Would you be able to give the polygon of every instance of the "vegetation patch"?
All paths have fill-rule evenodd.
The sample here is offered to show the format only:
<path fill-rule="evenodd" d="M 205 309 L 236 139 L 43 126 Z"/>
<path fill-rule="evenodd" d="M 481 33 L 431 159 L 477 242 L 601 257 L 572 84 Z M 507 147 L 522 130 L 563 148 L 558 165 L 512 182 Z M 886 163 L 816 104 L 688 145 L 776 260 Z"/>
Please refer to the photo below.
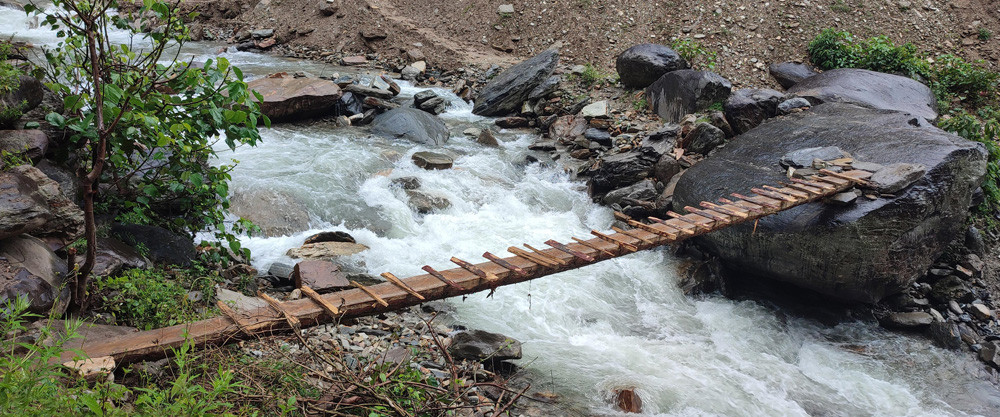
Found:
<path fill-rule="evenodd" d="M 693 68 L 714 69 L 716 65 L 717 52 L 706 48 L 699 42 L 690 38 L 676 39 L 670 46 L 681 55 L 689 64 Z"/>

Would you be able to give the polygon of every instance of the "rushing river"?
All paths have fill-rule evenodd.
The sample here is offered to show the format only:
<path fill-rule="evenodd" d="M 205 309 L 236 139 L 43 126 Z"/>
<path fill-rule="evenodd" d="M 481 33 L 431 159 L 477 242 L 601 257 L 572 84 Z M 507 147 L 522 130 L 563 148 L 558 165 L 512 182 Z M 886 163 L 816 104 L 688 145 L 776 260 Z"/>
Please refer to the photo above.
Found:
<path fill-rule="evenodd" d="M 480 294 L 450 301 L 456 309 L 451 319 L 466 326 L 506 334 L 523 342 L 523 366 L 536 377 L 536 382 L 594 414 L 615 415 L 607 400 L 610 389 L 635 385 L 649 415 L 678 416 L 895 416 L 1000 415 L 1000 390 L 976 376 L 981 365 L 968 354 L 941 350 L 925 339 L 886 332 L 873 324 L 858 322 L 829 326 L 804 318 L 789 317 L 778 309 L 750 301 L 734 301 L 717 295 L 690 299 L 678 289 L 674 258 L 664 250 L 640 253 L 531 282 L 499 289 L 492 299 Z M 419 274 L 422 264 L 447 269 L 450 255 L 472 260 L 487 250 L 499 254 L 508 246 L 588 235 L 590 229 L 608 230 L 613 218 L 610 210 L 592 203 L 582 185 L 553 167 L 525 163 L 532 134 L 500 132 L 501 147 L 488 149 L 461 135 L 470 125 L 484 128 L 493 124 L 470 113 L 471 107 L 443 90 L 453 104 L 443 116 L 452 129 L 452 139 L 442 150 L 455 156 L 455 169 L 427 172 L 410 162 L 411 153 L 428 148 L 373 137 L 363 128 L 336 128 L 322 123 L 278 125 L 262 133 L 261 145 L 221 154 L 241 161 L 233 173 L 233 191 L 276 190 L 289 194 L 309 208 L 312 230 L 286 237 L 248 238 L 243 242 L 253 251 L 255 266 L 264 271 L 273 261 L 293 262 L 283 254 L 317 230 L 346 230 L 370 249 L 346 261 L 375 275 L 386 270 L 400 276 Z M 306 71 L 327 76 L 339 70 L 318 64 L 245 53 L 221 53 L 252 76 L 279 71 Z M 423 190 L 449 199 L 452 207 L 430 215 L 417 215 L 407 206 L 407 195 L 391 185 L 392 178 L 419 177 Z M 29 28 L 23 13 L 0 8 L 0 32 L 39 45 L 53 45 L 53 33 Z M 185 50 L 185 57 L 200 60 L 215 56 L 222 45 L 194 43 Z M 403 95 L 410 96 L 420 89 L 405 85 Z"/>

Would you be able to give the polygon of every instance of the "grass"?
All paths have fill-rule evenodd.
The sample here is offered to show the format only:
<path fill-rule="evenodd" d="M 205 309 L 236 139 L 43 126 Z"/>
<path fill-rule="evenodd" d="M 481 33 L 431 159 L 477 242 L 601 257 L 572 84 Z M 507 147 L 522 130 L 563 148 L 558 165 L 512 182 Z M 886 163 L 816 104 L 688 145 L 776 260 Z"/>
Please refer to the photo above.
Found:
<path fill-rule="evenodd" d="M 217 273 L 211 273 L 199 267 L 188 270 L 172 271 L 173 275 L 162 269 L 135 269 L 127 270 L 115 277 L 98 277 L 95 283 L 96 301 L 95 311 L 112 315 L 117 324 L 137 327 L 146 330 L 164 327 L 207 318 L 215 315 L 216 311 L 211 302 L 215 297 L 215 284 L 222 281 Z M 200 301 L 193 301 L 187 294 L 195 290 L 202 294 Z"/>
<path fill-rule="evenodd" d="M 706 48 L 697 41 L 690 38 L 676 39 L 670 46 L 675 50 L 688 62 L 691 68 L 714 69 L 716 64 L 717 53 Z"/>
<path fill-rule="evenodd" d="M 992 32 L 985 28 L 981 27 L 980 27 L 977 32 L 977 36 L 980 41 L 987 41 L 991 39 L 993 35 L 992 36 Z"/>

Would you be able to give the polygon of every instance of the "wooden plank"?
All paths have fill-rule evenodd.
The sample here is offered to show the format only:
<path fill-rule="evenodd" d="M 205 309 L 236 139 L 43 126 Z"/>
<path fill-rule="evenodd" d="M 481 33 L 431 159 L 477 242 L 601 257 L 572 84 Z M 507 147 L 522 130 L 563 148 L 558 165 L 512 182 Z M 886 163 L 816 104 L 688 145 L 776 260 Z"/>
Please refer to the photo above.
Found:
<path fill-rule="evenodd" d="M 301 328 L 301 323 L 298 318 L 290 314 L 282 307 L 282 303 L 267 294 L 262 292 L 258 292 L 258 297 L 264 300 L 274 309 L 282 315 L 291 327 L 296 329 Z"/>
<path fill-rule="evenodd" d="M 780 194 L 787 195 L 793 198 L 800 199 L 806 199 L 810 198 L 810 194 L 806 193 L 796 190 L 788 188 L 781 188 L 775 187 L 768 185 L 763 185 L 762 187 L 767 190 L 775 192 Z"/>
<path fill-rule="evenodd" d="M 638 247 L 632 244 L 602 233 L 595 230 L 591 230 L 591 234 L 603 240 L 616 245 L 629 251 L 634 252 L 639 251 Z"/>
<path fill-rule="evenodd" d="M 612 230 L 620 234 L 622 234 L 638 240 L 648 245 L 656 245 L 657 243 L 638 234 L 638 233 L 612 226 Z"/>
<path fill-rule="evenodd" d="M 412 295 L 420 300 L 425 300 L 424 296 L 417 292 L 411 287 L 394 275 L 388 272 L 383 272 L 385 273 L 379 274 L 388 281 L 396 286 L 401 289 Z"/>
<path fill-rule="evenodd" d="M 303 285 L 300 289 L 303 294 L 325 310 L 332 320 L 341 314 L 339 309 L 331 303 L 322 297 L 310 287 Z"/>
<path fill-rule="evenodd" d="M 248 336 L 252 334 L 243 324 L 239 319 L 238 313 L 222 300 L 217 300 L 216 304 L 220 311 L 225 316 L 231 320 L 244 334 Z"/>
<path fill-rule="evenodd" d="M 351 285 L 356 288 L 359 289 L 368 295 L 369 297 L 385 307 L 389 306 L 388 302 L 386 301 L 369 288 L 355 281 L 350 281 Z"/>
<path fill-rule="evenodd" d="M 628 224 L 633 227 L 641 229 L 651 233 L 656 234 L 664 238 L 668 239 L 673 240 L 677 239 L 677 233 L 673 233 L 669 231 L 649 225 L 633 220 L 628 220 Z"/>
<path fill-rule="evenodd" d="M 440 273 L 429 266 L 426 265 L 421 268 L 426 272 L 427 272 L 433 277 L 444 283 L 449 287 L 455 290 L 459 291 L 463 291 L 465 289 L 456 283 L 449 279 L 445 277 Z"/>
<path fill-rule="evenodd" d="M 596 261 L 593 257 L 574 250 L 556 241 L 552 240 L 549 240 L 544 243 L 556 249 L 571 255 L 579 259 L 589 263 Z"/>
<path fill-rule="evenodd" d="M 455 257 L 451 257 L 450 261 L 458 265 L 462 268 L 474 274 L 487 281 L 492 282 L 496 281 L 499 279 L 496 275 L 483 270 L 472 264 L 468 262 Z"/>
<path fill-rule="evenodd" d="M 564 266 L 569 265 L 569 261 L 564 260 L 551 254 L 544 250 L 538 249 L 526 243 L 522 245 L 524 246 L 536 254 Z"/>
<path fill-rule="evenodd" d="M 557 268 L 560 264 L 552 262 L 548 259 L 542 257 L 535 254 L 530 253 L 519 248 L 511 246 L 507 248 L 508 252 L 509 252 L 526 260 L 543 266 L 549 268 Z"/>
<path fill-rule="evenodd" d="M 749 216 L 749 212 L 739 207 L 734 205 L 728 206 L 721 206 L 708 202 L 703 201 L 699 204 L 703 207 L 709 210 L 713 211 L 732 217 L 740 219 L 747 219 Z"/>
<path fill-rule="evenodd" d="M 587 241 L 574 237 L 570 238 L 579 244 L 595 250 L 608 256 L 614 257 L 618 255 Z"/>
<path fill-rule="evenodd" d="M 528 274 L 525 270 L 502 259 L 494 255 L 489 252 L 484 252 L 483 257 L 500 266 L 508 270 L 510 270 L 521 276 L 528 276 Z"/>

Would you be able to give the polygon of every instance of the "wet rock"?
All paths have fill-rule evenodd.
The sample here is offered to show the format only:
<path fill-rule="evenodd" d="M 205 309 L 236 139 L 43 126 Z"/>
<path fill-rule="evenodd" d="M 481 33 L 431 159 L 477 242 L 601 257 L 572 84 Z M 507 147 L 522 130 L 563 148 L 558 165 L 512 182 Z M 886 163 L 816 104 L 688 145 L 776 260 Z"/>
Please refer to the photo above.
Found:
<path fill-rule="evenodd" d="M 717 74 L 708 71 L 686 70 L 678 70 L 666 74 L 656 81 L 646 89 L 646 95 L 654 110 L 665 122 L 678 123 L 685 115 L 704 110 L 715 104 L 723 104 L 729 97 L 732 86 L 729 81 Z"/>
<path fill-rule="evenodd" d="M 438 115 L 444 112 L 450 103 L 443 98 L 439 96 L 431 90 L 424 90 L 414 95 L 414 107 L 429 113 L 436 115 Z"/>
<path fill-rule="evenodd" d="M 991 341 L 982 342 L 982 346 L 978 354 L 980 360 L 995 368 L 1000 369 L 1000 346 L 997 342 Z"/>
<path fill-rule="evenodd" d="M 824 147 L 814 147 L 799 149 L 787 153 L 780 158 L 780 164 L 785 167 L 792 167 L 797 168 L 812 167 L 814 160 L 818 159 L 824 161 L 846 158 L 850 158 L 851 154 L 835 146 L 826 146 Z"/>
<path fill-rule="evenodd" d="M 328 242 L 339 242 L 356 243 L 355 239 L 348 233 L 341 231 L 325 231 L 310 236 L 305 239 L 304 244 Z"/>
<path fill-rule="evenodd" d="M 974 296 L 966 283 L 956 276 L 952 275 L 940 280 L 932 285 L 932 290 L 927 296 L 936 303 L 947 303 L 951 301 L 967 302 L 972 300 Z"/>
<path fill-rule="evenodd" d="M 18 84 L 12 88 L 12 90 L 4 94 L 0 95 L 0 110 L 4 110 L 7 113 L 0 117 L 0 126 L 5 127 L 12 127 L 13 123 L 19 119 L 22 114 L 32 110 L 39 106 L 44 98 L 46 89 L 38 79 L 27 75 L 20 75 L 18 78 Z"/>
<path fill-rule="evenodd" d="M 610 133 L 604 130 L 600 129 L 593 128 L 589 128 L 584 131 L 584 138 L 591 141 L 596 142 L 602 146 L 607 147 L 613 147 L 613 142 Z"/>
<path fill-rule="evenodd" d="M 809 108 L 813 105 L 809 101 L 803 98 L 799 97 L 795 97 L 781 102 L 777 108 L 779 115 L 784 115 L 789 114 Z"/>
<path fill-rule="evenodd" d="M 7 305 L 18 297 L 26 297 L 30 312 L 44 316 L 51 312 L 60 316 L 66 311 L 70 298 L 70 293 L 67 283 L 67 263 L 55 255 L 45 242 L 29 235 L 0 240 L 0 310 L 4 309 Z"/>
<path fill-rule="evenodd" d="M 260 110 L 274 122 L 286 121 L 326 115 L 333 111 L 341 98 L 342 92 L 335 82 L 316 78 L 266 77 L 248 82 L 249 88 L 258 92 L 264 97 Z"/>
<path fill-rule="evenodd" d="M 20 165 L 0 172 L 0 239 L 16 236 L 23 233 L 30 233 L 35 236 L 53 238 L 67 243 L 82 235 L 83 223 L 83 211 L 63 195 L 58 184 L 35 167 L 28 165 Z"/>
<path fill-rule="evenodd" d="M 349 288 L 350 284 L 345 273 L 341 271 L 340 266 L 328 260 L 304 260 L 295 265 L 292 275 L 296 288 L 301 288 L 307 286 L 318 292 L 326 292 Z"/>
<path fill-rule="evenodd" d="M 695 239 L 699 245 L 718 256 L 727 266 L 751 275 L 760 275 L 806 288 L 841 299 L 872 303 L 905 289 L 925 273 L 958 233 L 965 230 L 968 203 L 984 172 L 984 154 L 978 145 L 931 126 L 917 127 L 910 124 L 912 115 L 837 103 L 815 106 L 812 110 L 772 120 L 748 132 L 686 171 L 676 186 L 674 206 L 694 205 L 736 192 L 743 192 L 759 185 L 786 180 L 787 170 L 778 164 L 781 157 L 791 151 L 806 148 L 836 146 L 862 160 L 885 164 L 900 162 L 917 163 L 928 167 L 925 176 L 893 198 L 859 199 L 855 204 L 843 207 L 821 204 L 806 204 L 761 219 L 755 224 L 736 225 Z"/>
<path fill-rule="evenodd" d="M 194 243 L 190 237 L 181 236 L 162 228 L 156 226 L 125 224 L 113 224 L 110 230 L 110 235 L 135 248 L 144 248 L 140 253 L 145 253 L 152 262 L 159 264 L 174 265 L 184 267 L 190 267 L 196 255 Z"/>
<path fill-rule="evenodd" d="M 636 89 L 646 88 L 664 75 L 670 72 L 689 68 L 687 61 L 678 53 L 672 49 L 663 45 L 647 43 L 636 45 L 622 52 L 616 59 L 616 69 L 622 84 L 627 88 Z"/>
<path fill-rule="evenodd" d="M 502 116 L 517 111 L 534 90 L 551 76 L 559 59 L 559 52 L 554 49 L 549 49 L 525 61 L 510 68 L 496 76 L 478 93 L 473 110 L 474 114 L 484 116 Z"/>
<path fill-rule="evenodd" d="M 341 64 L 347 66 L 363 66 L 368 64 L 367 58 L 363 55 L 354 55 L 352 56 L 346 56 L 341 59 Z"/>
<path fill-rule="evenodd" d="M 376 116 L 371 128 L 374 134 L 392 139 L 402 139 L 421 144 L 439 146 L 447 142 L 450 136 L 448 129 L 444 122 L 439 118 L 422 111 L 410 108 L 401 107 Z"/>
<path fill-rule="evenodd" d="M 293 248 L 286 252 L 287 256 L 294 258 L 323 259 L 354 255 L 368 249 L 365 245 L 347 242 L 322 242 L 318 243 L 304 244 L 297 248 Z"/>
<path fill-rule="evenodd" d="M 702 122 L 697 124 L 687 140 L 686 150 L 690 152 L 706 155 L 717 147 L 725 143 L 725 135 L 723 131 L 711 124 Z"/>
<path fill-rule="evenodd" d="M 736 134 L 741 134 L 760 124 L 764 121 L 777 115 L 777 106 L 784 100 L 784 95 L 778 91 L 767 89 L 741 89 L 734 92 L 726 101 L 724 107 L 725 118 Z"/>
<path fill-rule="evenodd" d="M 848 192 L 839 193 L 829 198 L 827 201 L 831 203 L 836 205 L 845 206 L 850 205 L 856 202 L 859 196 L 859 193 L 855 191 L 846 191 Z"/>
<path fill-rule="evenodd" d="M 384 100 L 392 99 L 395 95 L 387 89 L 364 86 L 357 84 L 350 84 L 344 87 L 344 92 L 350 92 L 365 97 L 372 97 Z"/>
<path fill-rule="evenodd" d="M 624 205 L 622 200 L 653 201 L 659 194 L 656 189 L 654 180 L 646 179 L 635 184 L 608 192 L 603 199 L 604 205 L 609 206 L 616 204 Z"/>
<path fill-rule="evenodd" d="M 452 338 L 452 344 L 448 347 L 448 351 L 453 358 L 457 360 L 484 361 L 490 360 L 498 362 L 503 360 L 518 359 L 522 357 L 520 342 L 505 335 L 479 330 L 457 332 Z"/>
<path fill-rule="evenodd" d="M 561 76 L 555 75 L 549 77 L 530 92 L 528 98 L 529 101 L 539 100 L 548 96 L 558 90 L 559 83 L 561 82 Z"/>
<path fill-rule="evenodd" d="M 410 207 L 420 214 L 428 214 L 437 211 L 444 210 L 452 206 L 451 205 L 450 201 L 444 197 L 425 192 L 413 190 L 405 190 L 408 197 L 408 203 Z"/>
<path fill-rule="evenodd" d="M 642 401 L 636 392 L 634 388 L 618 389 L 614 391 L 616 399 L 615 404 L 619 410 L 628 413 L 642 413 Z"/>
<path fill-rule="evenodd" d="M 49 145 L 49 140 L 45 133 L 40 130 L 34 129 L 32 130 L 0 130 L 0 152 L 25 157 L 33 161 L 37 161 L 45 155 Z"/>
<path fill-rule="evenodd" d="M 480 133 L 477 138 L 477 143 L 485 146 L 494 147 L 499 147 L 499 144 L 491 129 L 486 128 Z"/>
<path fill-rule="evenodd" d="M 805 79 L 819 73 L 809 65 L 796 62 L 785 62 L 781 63 L 776 63 L 769 66 L 769 72 L 783 88 L 788 89 Z"/>
<path fill-rule="evenodd" d="M 363 113 L 363 99 L 351 92 L 344 92 L 338 101 L 335 114 L 339 115 L 354 116 L 352 115 Z"/>
<path fill-rule="evenodd" d="M 937 118 L 937 101 L 929 87 L 910 78 L 860 69 L 848 69 L 844 68 L 826 71 L 801 81 L 788 90 L 788 94 L 806 98 L 812 103 L 841 102 L 859 104 L 870 108 L 902 111 L 931 121 Z"/>
<path fill-rule="evenodd" d="M 981 338 L 979 334 L 973 329 L 968 325 L 964 323 L 959 323 L 958 326 L 960 336 L 962 341 L 969 345 L 974 345 L 980 342 Z"/>
<path fill-rule="evenodd" d="M 873 174 L 869 181 L 878 191 L 887 194 L 894 194 L 913 184 L 925 175 L 926 169 L 923 165 L 907 163 L 896 163 L 889 165 Z"/>
<path fill-rule="evenodd" d="M 468 128 L 463 131 L 463 135 L 467 137 L 475 139 L 476 138 L 482 133 L 482 130 L 477 128 Z"/>
<path fill-rule="evenodd" d="M 591 195 L 602 195 L 612 190 L 633 184 L 649 177 L 655 164 L 660 158 L 660 154 L 650 147 L 642 147 L 636 150 L 607 156 L 602 159 L 600 165 L 592 174 L 588 184 Z"/>
<path fill-rule="evenodd" d="M 421 187 L 421 183 L 418 177 L 402 177 L 391 180 L 391 185 L 407 190 L 413 190 L 417 189 Z"/>
<path fill-rule="evenodd" d="M 529 127 L 530 123 L 528 119 L 523 117 L 515 116 L 511 116 L 497 119 L 494 123 L 499 127 L 504 129 L 523 128 Z"/>
<path fill-rule="evenodd" d="M 264 235 L 269 237 L 284 236 L 307 230 L 309 226 L 309 215 L 305 205 L 287 193 L 270 190 L 254 190 L 252 191 L 240 191 L 233 193 L 230 203 L 230 211 L 234 214 L 252 222 L 260 228 Z"/>
<path fill-rule="evenodd" d="M 933 318 L 930 314 L 920 311 L 918 312 L 898 312 L 889 314 L 880 321 L 882 325 L 889 328 L 912 329 L 923 328 L 933 323 Z"/>
<path fill-rule="evenodd" d="M 98 245 L 93 272 L 100 276 L 108 277 L 117 275 L 127 269 L 131 269 L 135 268 L 144 269 L 149 266 L 149 260 L 134 248 L 125 244 L 119 240 L 111 238 L 98 237 Z"/>
<path fill-rule="evenodd" d="M 418 166 L 425 169 L 432 170 L 448 169 L 452 167 L 453 163 L 453 159 L 450 156 L 438 153 L 423 151 L 421 152 L 417 152 L 412 155 L 413 162 Z"/>
<path fill-rule="evenodd" d="M 940 346 L 943 348 L 956 350 L 961 348 L 963 345 L 959 328 L 955 323 L 935 321 L 928 326 L 927 331 L 927 335 Z"/>

